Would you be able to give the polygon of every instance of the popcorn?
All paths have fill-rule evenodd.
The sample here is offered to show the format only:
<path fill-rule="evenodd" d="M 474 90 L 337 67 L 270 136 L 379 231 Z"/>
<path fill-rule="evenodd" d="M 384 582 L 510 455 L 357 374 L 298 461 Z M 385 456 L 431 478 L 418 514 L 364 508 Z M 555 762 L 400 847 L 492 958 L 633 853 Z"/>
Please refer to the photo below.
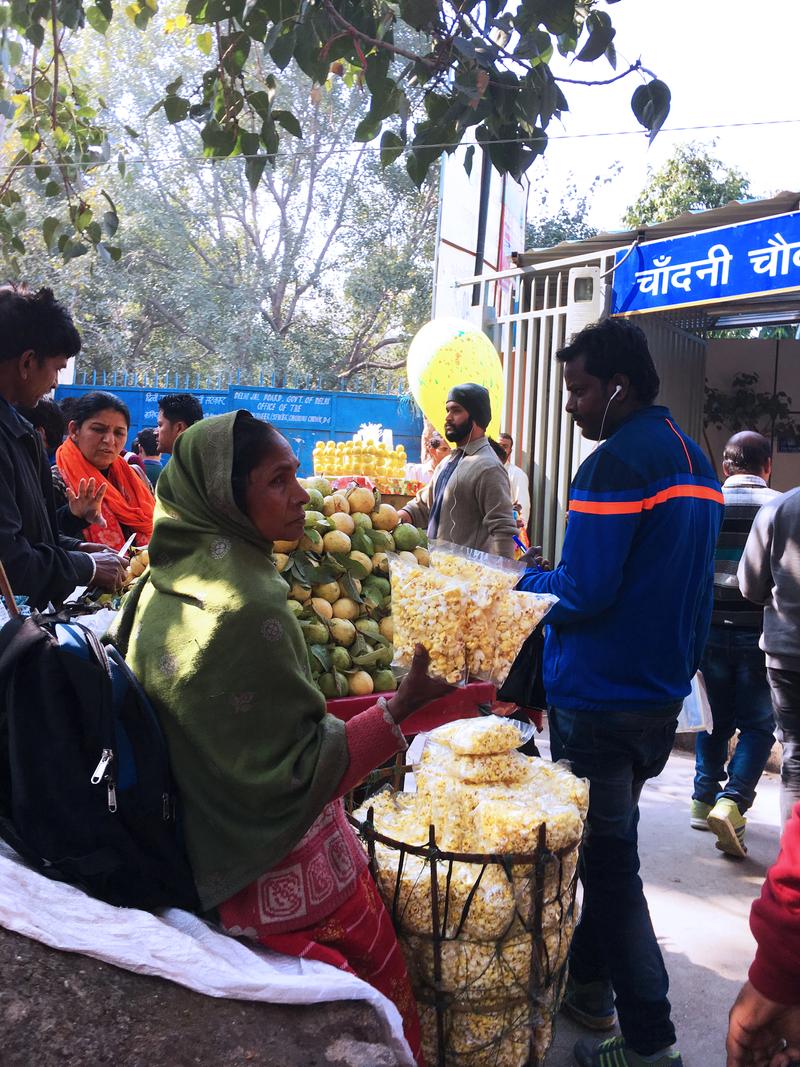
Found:
<path fill-rule="evenodd" d="M 380 792 L 354 813 L 362 822 L 372 806 L 376 831 L 411 845 L 427 845 L 429 825 L 434 825 L 438 847 L 452 853 L 475 853 L 495 857 L 523 854 L 529 862 L 474 862 L 438 857 L 436 866 L 441 979 L 434 983 L 435 950 L 430 861 L 375 841 L 376 882 L 394 921 L 420 1007 L 424 1054 L 431 1064 L 439 1062 L 434 999 L 437 993 L 445 995 L 442 1023 L 446 1067 L 518 1067 L 542 1059 L 552 1038 L 552 1016 L 557 1008 L 565 965 L 576 920 L 575 879 L 589 787 L 566 768 L 508 750 L 488 751 L 512 740 L 502 719 L 468 737 L 461 723 L 435 731 L 438 742 L 426 744 L 416 776 L 416 794 Z M 537 854 L 540 826 L 544 826 L 546 852 Z M 481 747 L 479 752 L 460 753 L 454 746 Z"/>
<path fill-rule="evenodd" d="M 430 653 L 430 673 L 454 685 L 463 684 L 467 674 L 465 645 L 463 630 L 463 590 L 460 584 L 426 567 L 408 564 L 405 560 L 393 558 L 390 564 L 394 654 L 393 665 L 410 668 L 413 657 L 415 645 L 421 642 Z"/>
<path fill-rule="evenodd" d="M 505 679 L 525 640 L 536 627 L 556 600 L 554 596 L 528 593 L 514 590 L 525 567 L 490 555 L 452 546 L 448 549 L 434 544 L 431 553 L 431 568 L 462 582 L 465 588 L 464 610 L 464 633 L 467 667 L 470 674 L 500 686 Z"/>
<path fill-rule="evenodd" d="M 518 748 L 523 743 L 520 729 L 515 720 L 510 720 L 494 715 L 457 720 L 435 729 L 429 735 L 430 742 L 446 746 L 458 755 L 491 755 L 508 752 Z"/>
<path fill-rule="evenodd" d="M 529 771 L 528 758 L 513 750 L 490 755 L 474 756 L 458 756 L 445 746 L 434 744 L 429 740 L 424 747 L 419 765 L 431 771 L 467 783 L 515 783 L 524 781 Z"/>

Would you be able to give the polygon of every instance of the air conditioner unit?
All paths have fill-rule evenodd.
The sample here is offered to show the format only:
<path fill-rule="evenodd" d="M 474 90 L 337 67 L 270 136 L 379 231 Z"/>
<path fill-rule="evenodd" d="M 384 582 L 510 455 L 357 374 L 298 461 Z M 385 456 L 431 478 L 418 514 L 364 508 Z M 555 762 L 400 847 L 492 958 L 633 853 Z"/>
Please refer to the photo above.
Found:
<path fill-rule="evenodd" d="M 568 278 L 568 295 L 565 336 L 568 343 L 572 336 L 591 323 L 595 322 L 603 316 L 607 309 L 608 287 L 601 277 L 601 270 L 599 266 L 570 268 Z"/>

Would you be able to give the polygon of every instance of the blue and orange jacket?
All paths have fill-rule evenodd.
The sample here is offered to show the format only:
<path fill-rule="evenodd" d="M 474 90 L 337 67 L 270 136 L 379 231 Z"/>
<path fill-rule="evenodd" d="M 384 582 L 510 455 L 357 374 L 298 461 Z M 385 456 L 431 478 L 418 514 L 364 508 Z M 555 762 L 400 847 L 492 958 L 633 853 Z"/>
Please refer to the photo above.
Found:
<path fill-rule="evenodd" d="M 650 406 L 634 413 L 582 463 L 571 486 L 568 519 L 561 563 L 551 572 L 528 570 L 518 585 L 520 589 L 557 595 L 559 602 L 549 613 L 544 656 L 544 683 L 549 702 L 557 707 L 594 712 L 608 710 L 652 712 L 686 697 L 706 641 L 712 609 L 714 551 L 723 514 L 723 496 L 710 465 L 700 448 L 679 430 L 665 406 Z"/>

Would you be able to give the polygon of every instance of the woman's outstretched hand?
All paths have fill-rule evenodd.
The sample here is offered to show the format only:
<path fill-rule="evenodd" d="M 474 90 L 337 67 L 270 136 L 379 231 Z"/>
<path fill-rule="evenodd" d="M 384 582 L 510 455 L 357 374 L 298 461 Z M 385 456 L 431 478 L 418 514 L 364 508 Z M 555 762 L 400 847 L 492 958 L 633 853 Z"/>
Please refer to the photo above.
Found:
<path fill-rule="evenodd" d="M 78 518 L 83 519 L 86 525 L 106 526 L 106 522 L 102 515 L 102 502 L 107 490 L 108 486 L 105 482 L 98 484 L 94 478 L 87 479 L 81 479 L 76 493 L 67 485 L 67 493 L 68 505 L 71 513 Z"/>
<path fill-rule="evenodd" d="M 394 720 L 398 723 L 423 706 L 451 692 L 454 687 L 445 682 L 431 677 L 428 672 L 430 659 L 427 649 L 421 644 L 417 644 L 409 672 L 402 680 L 396 694 L 386 703 Z"/>

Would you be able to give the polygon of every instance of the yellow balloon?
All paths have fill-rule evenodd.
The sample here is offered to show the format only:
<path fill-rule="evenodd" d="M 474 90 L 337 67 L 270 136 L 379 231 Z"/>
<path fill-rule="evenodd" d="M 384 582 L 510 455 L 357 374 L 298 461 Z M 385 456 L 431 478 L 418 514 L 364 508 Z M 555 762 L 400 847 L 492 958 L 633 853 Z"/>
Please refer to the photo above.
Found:
<path fill-rule="evenodd" d="M 432 320 L 419 330 L 410 345 L 407 361 L 407 375 L 412 394 L 426 417 L 439 432 L 444 435 L 445 406 L 450 389 L 457 385 L 472 382 L 486 387 L 490 393 L 492 417 L 486 434 L 496 439 L 500 435 L 504 401 L 504 388 L 502 364 L 494 345 L 484 333 L 470 323 L 452 318 Z"/>

